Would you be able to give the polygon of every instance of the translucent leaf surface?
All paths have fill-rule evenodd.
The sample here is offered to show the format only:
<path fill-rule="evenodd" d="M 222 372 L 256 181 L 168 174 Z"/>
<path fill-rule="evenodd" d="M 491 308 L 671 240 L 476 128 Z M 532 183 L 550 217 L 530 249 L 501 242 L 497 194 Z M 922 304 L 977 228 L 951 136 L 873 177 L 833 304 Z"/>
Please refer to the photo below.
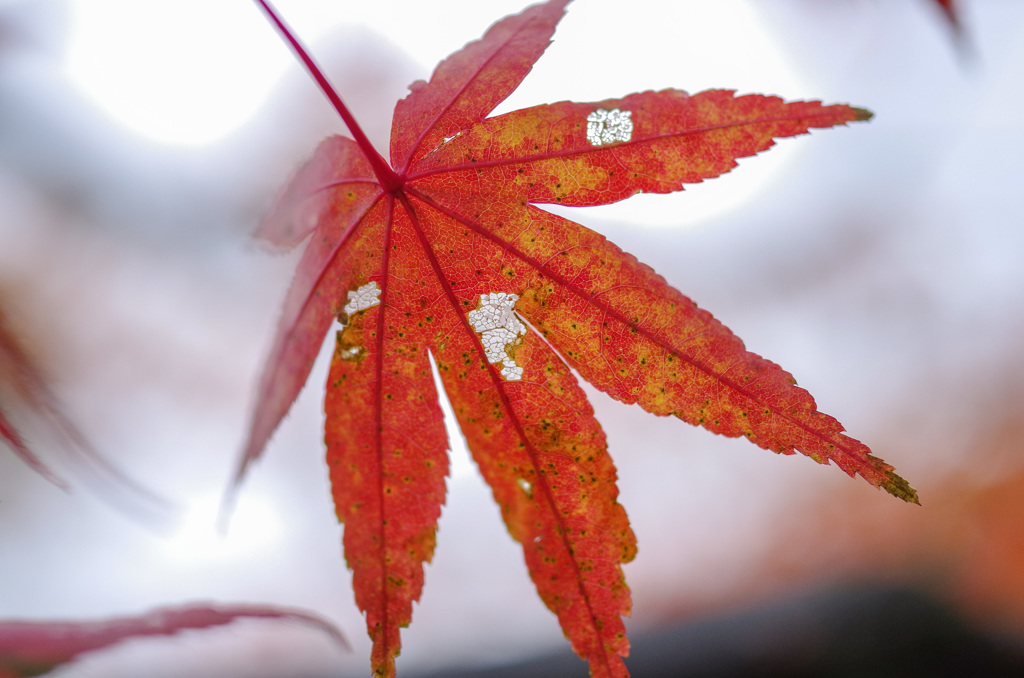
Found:
<path fill-rule="evenodd" d="M 263 233 L 281 245 L 312 231 L 288 298 L 264 376 L 240 472 L 259 454 L 301 387 L 334 317 L 339 323 L 325 404 L 327 453 L 333 492 L 358 605 L 366 614 L 374 675 L 393 676 L 401 637 L 424 584 L 423 564 L 432 558 L 447 474 L 446 439 L 430 366 L 432 356 L 468 447 L 493 492 L 511 536 L 519 542 L 538 593 L 594 676 L 625 676 L 629 646 L 622 622 L 631 601 L 620 567 L 636 555 L 636 541 L 618 497 L 616 474 L 602 431 L 571 369 L 614 398 L 782 453 L 800 452 L 913 502 L 915 491 L 830 416 L 817 411 L 813 398 L 784 369 L 746 350 L 739 338 L 645 265 L 586 227 L 535 206 L 546 203 L 576 206 L 607 204 L 642 192 L 667 193 L 730 171 L 738 159 L 766 150 L 779 138 L 871 118 L 865 109 L 714 90 L 691 95 L 679 90 L 646 92 L 590 103 L 560 102 L 485 118 L 517 86 L 546 47 L 567 2 L 553 0 L 496 23 L 484 36 L 440 63 L 429 83 L 418 82 L 395 109 L 390 167 L 352 128 L 355 142 L 329 138 L 289 186 Z M 326 82 L 304 50 L 278 22 L 319 83 Z M 330 90 L 328 96 L 351 127 L 343 102 Z"/>

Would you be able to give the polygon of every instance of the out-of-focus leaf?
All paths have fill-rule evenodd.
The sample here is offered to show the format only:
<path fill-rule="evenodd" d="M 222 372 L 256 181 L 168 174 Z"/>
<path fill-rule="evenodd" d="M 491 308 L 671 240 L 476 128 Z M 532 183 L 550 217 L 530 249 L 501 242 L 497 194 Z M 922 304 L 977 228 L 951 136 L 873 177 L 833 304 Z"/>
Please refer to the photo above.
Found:
<path fill-rule="evenodd" d="M 0 391 L 7 401 L 0 401 L 0 440 L 28 465 L 49 480 L 64 489 L 70 489 L 68 482 L 53 472 L 31 448 L 12 421 L 15 412 L 52 436 L 84 485 L 88 486 L 97 496 L 129 516 L 155 528 L 165 529 L 175 520 L 176 510 L 170 502 L 158 496 L 127 477 L 101 456 L 65 414 L 42 372 L 18 339 L 7 321 L 4 311 L 0 308 Z"/>
<path fill-rule="evenodd" d="M 349 650 L 347 642 L 336 627 L 322 618 L 308 612 L 256 605 L 228 605 L 220 606 L 198 603 L 181 607 L 159 608 L 138 616 L 120 617 L 97 621 L 0 621 L 0 678 L 24 678 L 41 675 L 74 660 L 84 653 L 96 651 L 131 638 L 170 635 L 187 629 L 200 629 L 228 624 L 239 619 L 250 618 L 278 620 L 309 624 L 325 632 L 338 644 Z"/>

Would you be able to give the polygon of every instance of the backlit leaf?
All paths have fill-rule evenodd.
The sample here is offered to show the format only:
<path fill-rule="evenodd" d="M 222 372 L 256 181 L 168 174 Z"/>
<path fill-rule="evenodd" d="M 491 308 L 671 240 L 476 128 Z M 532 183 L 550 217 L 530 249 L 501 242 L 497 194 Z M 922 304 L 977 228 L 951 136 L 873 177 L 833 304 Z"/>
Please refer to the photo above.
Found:
<path fill-rule="evenodd" d="M 325 620 L 305 612 L 264 606 L 242 605 L 215 606 L 206 604 L 193 604 L 188 606 L 155 609 L 141 615 L 92 621 L 36 621 L 0 620 L 0 678 L 23 678 L 45 674 L 90 652 L 98 651 L 131 638 L 171 635 L 187 629 L 200 629 L 228 624 L 242 618 L 257 618 L 299 622 L 312 625 L 328 633 L 335 642 L 348 649 L 347 643 L 336 628 Z"/>
<path fill-rule="evenodd" d="M 435 544 L 435 530 L 445 496 L 447 442 L 431 369 L 433 361 L 474 459 L 492 490 L 510 533 L 520 544 L 538 592 L 594 676 L 624 676 L 629 645 L 622 622 L 631 602 L 620 566 L 636 555 L 636 541 L 618 497 L 616 474 L 602 431 L 572 371 L 614 398 L 782 453 L 800 452 L 915 503 L 916 492 L 830 416 L 781 367 L 745 350 L 739 338 L 649 268 L 596 233 L 536 205 L 586 206 L 613 203 L 641 192 L 664 193 L 729 172 L 739 159 L 766 150 L 779 138 L 871 118 L 865 109 L 714 90 L 692 95 L 674 89 L 588 103 L 562 102 L 486 117 L 519 84 L 547 46 L 567 2 L 554 0 L 505 19 L 438 66 L 429 82 L 417 82 L 395 109 L 389 166 L 373 149 L 311 59 L 279 19 L 263 4 L 349 126 L 354 138 L 330 137 L 286 188 L 259 233 L 276 245 L 287 246 L 312 233 L 290 289 L 261 387 L 235 487 L 294 401 L 335 317 L 339 323 L 325 401 L 327 454 L 337 515 L 345 525 L 344 544 L 358 605 L 366 615 L 375 675 L 394 676 L 400 628 L 409 624 Z"/>

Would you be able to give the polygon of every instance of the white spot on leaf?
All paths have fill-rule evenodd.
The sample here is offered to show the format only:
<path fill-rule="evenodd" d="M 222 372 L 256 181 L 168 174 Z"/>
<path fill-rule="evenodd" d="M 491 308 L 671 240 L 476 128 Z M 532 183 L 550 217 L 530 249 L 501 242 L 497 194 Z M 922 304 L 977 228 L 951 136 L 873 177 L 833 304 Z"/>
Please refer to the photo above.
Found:
<path fill-rule="evenodd" d="M 351 360 L 355 358 L 364 348 L 360 346 L 353 346 L 348 348 L 342 349 L 339 352 L 340 357 L 345 360 Z"/>
<path fill-rule="evenodd" d="M 528 481 L 523 478 L 519 478 L 516 482 L 528 497 L 532 498 L 532 485 Z"/>
<path fill-rule="evenodd" d="M 526 334 L 526 328 L 514 313 L 514 306 L 519 297 L 514 294 L 492 293 L 482 295 L 478 309 L 469 312 L 468 319 L 473 328 L 480 334 L 486 357 L 489 363 L 502 363 L 501 375 L 507 380 L 521 380 L 524 369 L 517 365 L 508 350 L 519 341 L 519 337 Z"/>
<path fill-rule="evenodd" d="M 512 360 L 507 359 L 503 361 L 503 367 L 499 373 L 507 380 L 521 380 L 523 372 L 523 368 L 516 365 L 516 363 Z"/>
<path fill-rule="evenodd" d="M 594 146 L 606 145 L 616 142 L 630 141 L 633 131 L 633 123 L 630 118 L 632 111 L 597 109 L 587 117 L 587 140 Z"/>
<path fill-rule="evenodd" d="M 348 315 L 364 310 L 379 304 L 379 297 L 381 291 L 376 282 L 371 282 L 360 287 L 355 291 L 347 292 L 348 302 L 344 308 L 344 312 Z"/>

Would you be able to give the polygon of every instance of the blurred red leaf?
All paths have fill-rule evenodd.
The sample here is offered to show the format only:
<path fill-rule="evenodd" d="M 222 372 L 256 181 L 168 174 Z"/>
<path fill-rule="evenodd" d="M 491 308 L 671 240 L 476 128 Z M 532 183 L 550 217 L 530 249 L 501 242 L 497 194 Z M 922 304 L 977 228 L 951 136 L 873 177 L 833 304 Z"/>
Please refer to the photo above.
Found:
<path fill-rule="evenodd" d="M 33 451 L 12 421 L 13 415 L 4 413 L 16 411 L 53 435 L 85 484 L 95 491 L 96 495 L 128 515 L 150 526 L 164 528 L 174 520 L 175 510 L 170 503 L 129 479 L 99 454 L 65 414 L 42 372 L 17 338 L 0 307 L 0 385 L 5 387 L 0 395 L 7 396 L 7 403 L 0 401 L 0 438 L 30 467 L 61 488 L 70 489 L 69 484 L 53 472 Z"/>
<path fill-rule="evenodd" d="M 0 309 L 0 380 L 10 386 L 14 395 L 22 400 L 31 408 L 37 410 L 48 410 L 52 408 L 42 404 L 49 399 L 49 392 L 42 378 L 14 336 L 8 325 L 3 309 Z M 55 484 L 66 489 L 68 485 L 59 478 L 33 453 L 0 407 L 0 436 L 22 460 L 39 473 Z M 59 410 L 54 413 L 58 419 L 67 422 Z"/>
<path fill-rule="evenodd" d="M 326 620 L 306 612 L 265 606 L 247 605 L 214 606 L 207 604 L 194 604 L 181 607 L 155 609 L 140 616 L 120 617 L 97 621 L 0 621 L 0 678 L 19 678 L 41 675 L 74 660 L 85 653 L 102 649 L 131 638 L 168 635 L 189 629 L 200 629 L 228 624 L 242 618 L 272 619 L 305 623 L 324 631 L 336 642 L 348 649 L 348 644 L 338 630 Z"/>
<path fill-rule="evenodd" d="M 959 32 L 961 28 L 960 22 L 955 0 L 934 0 L 951 25 L 956 32 Z"/>
<path fill-rule="evenodd" d="M 511 535 L 520 542 L 537 590 L 594 676 L 623 676 L 629 646 L 621 617 L 630 612 L 630 597 L 620 567 L 636 555 L 635 539 L 617 495 L 616 474 L 599 424 L 571 369 L 614 398 L 788 455 L 796 451 L 864 479 L 907 501 L 917 502 L 916 492 L 832 417 L 817 411 L 813 398 L 782 368 L 745 350 L 739 338 L 635 258 L 579 224 L 534 207 L 543 203 L 576 206 L 608 204 L 642 192 L 664 193 L 729 172 L 741 158 L 770 148 L 774 139 L 870 118 L 864 109 L 713 90 L 691 96 L 679 90 L 647 92 L 591 103 L 560 102 L 485 118 L 523 79 L 547 46 L 568 0 L 551 0 L 498 22 L 483 36 L 439 64 L 429 83 L 417 82 L 395 108 L 389 165 L 373 148 L 309 55 L 266 4 L 259 0 L 354 134 L 326 139 L 284 192 L 259 232 L 277 246 L 291 246 L 312 233 L 296 273 L 261 382 L 249 435 L 231 492 L 260 453 L 300 391 L 334 319 L 340 321 L 325 401 L 327 454 L 337 516 L 345 525 L 344 544 L 358 605 L 366 615 L 375 675 L 394 675 L 400 627 L 408 625 L 423 584 L 423 564 L 432 558 L 447 473 L 447 441 L 431 366 L 432 358 L 473 456 L 491 486 Z"/>

